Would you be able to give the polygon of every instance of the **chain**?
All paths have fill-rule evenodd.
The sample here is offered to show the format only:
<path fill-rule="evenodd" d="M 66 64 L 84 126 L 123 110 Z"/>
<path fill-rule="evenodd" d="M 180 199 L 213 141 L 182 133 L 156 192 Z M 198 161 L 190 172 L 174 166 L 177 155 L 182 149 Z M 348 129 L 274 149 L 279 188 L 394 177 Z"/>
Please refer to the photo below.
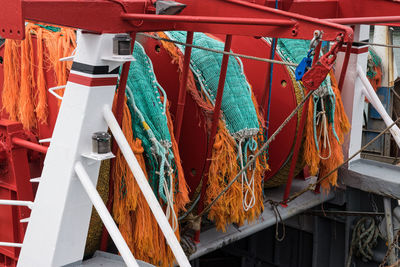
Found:
<path fill-rule="evenodd" d="M 270 63 L 285 65 L 296 67 L 299 65 L 295 63 L 281 61 L 279 60 L 275 60 L 263 58 L 252 56 L 241 54 L 230 52 L 209 48 L 204 47 L 186 43 L 173 40 L 149 34 L 143 33 L 137 33 L 137 35 L 141 35 L 149 38 L 156 39 L 156 40 L 169 42 L 177 44 L 207 51 L 222 54 L 236 57 L 249 59 Z"/>
<path fill-rule="evenodd" d="M 394 247 L 399 248 L 398 246 L 398 242 L 400 235 L 400 230 L 398 231 L 397 232 L 396 236 L 394 240 L 390 245 L 381 264 L 380 263 L 379 267 L 384 267 L 390 254 Z"/>

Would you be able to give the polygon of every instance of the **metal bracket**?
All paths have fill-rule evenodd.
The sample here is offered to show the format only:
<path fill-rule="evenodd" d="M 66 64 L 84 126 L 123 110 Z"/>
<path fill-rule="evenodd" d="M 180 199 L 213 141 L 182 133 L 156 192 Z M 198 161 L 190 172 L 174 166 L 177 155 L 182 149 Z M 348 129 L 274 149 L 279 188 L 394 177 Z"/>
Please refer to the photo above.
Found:
<path fill-rule="evenodd" d="M 25 26 L 22 11 L 22 0 L 0 0 L 0 35 L 4 38 L 21 40 L 25 38 Z"/>

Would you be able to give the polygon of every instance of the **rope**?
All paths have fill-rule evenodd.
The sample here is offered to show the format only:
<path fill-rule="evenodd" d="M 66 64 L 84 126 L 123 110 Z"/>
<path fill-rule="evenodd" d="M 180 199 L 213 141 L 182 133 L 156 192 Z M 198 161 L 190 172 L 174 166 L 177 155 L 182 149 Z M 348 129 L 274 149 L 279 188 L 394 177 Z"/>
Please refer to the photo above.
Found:
<path fill-rule="evenodd" d="M 294 63 L 279 61 L 280 60 L 275 60 L 263 58 L 252 56 L 241 54 L 230 52 L 218 50 L 210 48 L 206 48 L 204 47 L 177 41 L 172 40 L 165 38 L 160 37 L 144 33 L 137 33 L 137 35 L 140 35 L 151 38 L 161 41 L 164 41 L 173 43 L 181 45 L 203 50 L 211 52 L 218 53 L 222 54 L 236 57 L 249 59 L 270 63 L 285 65 L 296 67 L 299 65 L 295 63 Z"/>
<path fill-rule="evenodd" d="M 353 46 L 355 44 L 364 44 L 374 46 L 380 46 L 385 47 L 396 48 L 400 48 L 400 46 L 398 45 L 391 45 L 387 44 L 373 43 L 369 42 L 357 41 L 358 42 L 353 42 Z"/>
<path fill-rule="evenodd" d="M 323 181 L 340 168 L 346 164 L 360 153 L 377 140 L 384 134 L 388 131 L 395 125 L 399 122 L 400 122 L 400 116 L 399 118 L 381 132 L 374 138 L 369 142 L 361 148 L 345 161 L 327 174 L 321 178 L 318 179 L 315 183 L 311 184 L 307 187 L 299 192 L 295 193 L 286 200 L 288 201 L 283 201 L 279 202 L 279 204 L 288 203 L 292 201 L 301 195 L 308 191 L 314 190 L 317 184 L 321 183 Z"/>
<path fill-rule="evenodd" d="M 240 171 L 232 181 L 220 193 L 197 217 L 200 217 L 210 210 L 211 206 L 215 204 L 215 203 L 232 185 L 241 175 L 245 171 L 250 167 L 259 155 L 263 154 L 262 153 L 275 138 L 276 136 L 297 112 L 301 108 L 311 95 L 312 95 L 313 91 L 309 91 L 305 97 L 302 101 L 292 112 L 279 127 L 266 142 L 261 148 L 247 164 Z M 309 191 L 313 191 L 317 185 L 326 179 L 340 168 L 346 164 L 369 146 L 389 130 L 400 121 L 400 117 L 390 125 L 369 142 L 361 148 L 345 161 L 327 174 L 323 177 L 318 179 L 315 183 L 311 184 L 299 192 L 295 193 L 286 200 L 277 202 L 273 200 L 266 200 L 270 203 L 274 203 L 274 205 L 287 204 L 303 194 Z"/>
<path fill-rule="evenodd" d="M 352 240 L 351 242 L 350 251 L 346 265 L 346 267 L 350 267 L 352 259 L 354 253 L 357 257 L 361 257 L 364 262 L 372 260 L 373 254 L 372 250 L 377 244 L 377 239 L 379 235 L 379 229 L 373 217 L 362 217 L 357 223 L 353 229 Z"/>
<path fill-rule="evenodd" d="M 286 125 L 297 113 L 299 109 L 303 106 L 313 93 L 313 91 L 309 91 L 305 97 L 302 101 L 292 112 L 279 127 L 263 145 L 260 149 L 247 163 L 239 172 L 221 192 L 212 201 L 197 217 L 201 217 L 204 214 L 210 210 L 210 209 L 216 202 L 233 184 L 242 175 L 251 165 L 255 163 L 256 159 L 267 149 L 269 145 L 275 138 L 277 134 L 279 134 Z"/>
<path fill-rule="evenodd" d="M 279 211 L 277 207 L 280 205 L 275 202 L 270 200 L 268 201 L 266 201 L 270 204 L 273 211 L 276 219 L 275 228 L 275 239 L 279 242 L 283 241 L 285 238 L 286 234 L 286 230 L 284 222 Z M 279 221 L 282 225 L 282 236 L 279 236 Z"/>

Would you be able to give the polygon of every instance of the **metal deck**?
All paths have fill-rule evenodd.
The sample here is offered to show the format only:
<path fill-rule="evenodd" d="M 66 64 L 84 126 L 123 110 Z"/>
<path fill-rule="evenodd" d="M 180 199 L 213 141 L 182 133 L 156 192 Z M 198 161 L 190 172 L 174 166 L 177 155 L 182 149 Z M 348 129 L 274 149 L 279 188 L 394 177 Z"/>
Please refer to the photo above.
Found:
<path fill-rule="evenodd" d="M 231 225 L 228 226 L 225 233 L 218 231 L 214 228 L 208 230 L 201 233 L 200 238 L 200 242 L 197 246 L 197 250 L 190 258 L 191 260 L 216 250 L 228 244 L 244 238 L 275 224 L 276 220 L 274 213 L 269 204 L 266 204 L 264 210 L 259 219 L 251 224 L 246 224 L 237 228 Z M 278 209 L 283 220 L 287 219 L 333 198 L 334 194 L 331 190 L 331 194 L 316 194 L 313 192 L 308 192 L 300 196 L 289 204 L 286 208 L 279 206 Z M 125 266 L 122 258 L 118 255 L 97 251 L 93 258 L 85 261 L 80 265 L 75 265 L 88 267 L 93 266 L 112 267 Z M 266 190 L 265 193 L 267 198 L 277 201 L 281 200 L 283 195 L 284 186 Z M 297 192 L 316 180 L 317 178 L 313 177 L 305 181 L 299 180 L 293 180 L 292 192 Z M 147 263 L 138 261 L 139 265 L 144 267 L 153 266 Z"/>
<path fill-rule="evenodd" d="M 237 228 L 231 225 L 228 226 L 225 233 L 218 231 L 214 228 L 201 233 L 200 238 L 200 242 L 197 246 L 197 251 L 189 259 L 194 259 L 218 249 L 226 245 L 251 235 L 266 228 L 275 224 L 276 222 L 276 218 L 274 212 L 269 204 L 265 204 L 265 208 L 259 219 L 257 221 L 250 224 L 246 224 Z M 284 220 L 300 213 L 315 206 L 333 198 L 334 194 L 331 190 L 331 194 L 316 194 L 313 192 L 308 192 L 300 196 L 289 204 L 286 208 L 279 206 L 278 209 L 283 220 Z M 276 201 L 282 200 L 284 190 L 284 186 L 282 186 L 277 188 L 266 190 L 265 193 L 267 199 L 272 199 Z M 315 176 L 305 181 L 299 180 L 293 180 L 291 193 L 299 191 L 304 188 L 310 183 L 316 181 Z"/>
<path fill-rule="evenodd" d="M 348 186 L 359 189 L 364 191 L 369 192 L 397 199 L 400 199 L 400 166 L 393 165 L 376 161 L 369 160 L 365 159 L 358 159 L 350 163 L 348 171 L 344 171 L 345 175 L 344 183 Z"/>
<path fill-rule="evenodd" d="M 109 267 L 125 267 L 126 265 L 123 260 L 121 256 L 105 252 L 100 251 L 96 251 L 93 257 L 93 258 L 90 259 L 83 262 L 79 265 L 75 265 L 78 267 Z M 153 267 L 154 265 L 138 260 L 137 261 L 138 265 L 141 267 Z"/>

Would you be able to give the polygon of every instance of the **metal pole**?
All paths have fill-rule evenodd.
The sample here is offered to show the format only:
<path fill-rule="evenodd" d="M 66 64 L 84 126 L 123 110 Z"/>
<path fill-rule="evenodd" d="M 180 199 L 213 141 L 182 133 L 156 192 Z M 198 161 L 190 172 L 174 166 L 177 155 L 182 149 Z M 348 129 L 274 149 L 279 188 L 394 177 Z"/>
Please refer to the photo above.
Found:
<path fill-rule="evenodd" d="M 183 65 L 182 74 L 180 81 L 179 93 L 178 100 L 176 116 L 175 125 L 175 138 L 178 144 L 179 144 L 180 135 L 182 123 L 185 104 L 186 98 L 186 91 L 187 81 L 189 70 L 190 61 L 192 48 L 191 46 L 186 46 L 185 48 L 185 52 Z M 188 33 L 187 31 L 187 36 L 186 43 L 188 44 L 192 44 L 193 40 L 194 33 L 189 31 Z"/>
<path fill-rule="evenodd" d="M 352 44 L 353 43 L 349 42 L 348 41 L 345 53 L 345 56 L 343 61 L 342 68 L 339 80 L 338 87 L 341 92 L 344 83 L 347 71 L 347 69 L 350 57 L 351 52 Z"/>
<path fill-rule="evenodd" d="M 48 147 L 31 142 L 17 137 L 13 137 L 12 140 L 13 144 L 29 149 L 40 153 L 46 154 L 48 149 Z"/>
<path fill-rule="evenodd" d="M 393 242 L 394 238 L 393 233 L 392 214 L 391 205 L 391 199 L 387 197 L 384 197 L 383 202 L 384 200 L 384 207 L 386 226 L 388 240 L 388 247 L 390 247 Z M 389 255 L 388 262 L 389 265 L 393 264 L 395 261 L 395 250 L 392 250 Z"/>
<path fill-rule="evenodd" d="M 108 231 L 117 248 L 128 267 L 138 267 L 138 265 L 128 246 L 122 236 L 119 230 L 110 214 L 107 209 L 103 201 L 99 195 L 89 176 L 83 166 L 81 162 L 77 161 L 75 165 L 74 169 L 85 190 L 99 215 L 101 219 Z"/>
<path fill-rule="evenodd" d="M 156 21 L 160 23 L 163 22 L 172 22 L 195 23 L 207 23 L 220 24 L 243 25 L 253 25 L 276 26 L 287 26 L 287 27 L 295 25 L 297 21 L 286 19 L 272 19 L 250 18 L 243 18 L 237 17 L 225 18 L 209 16 L 192 16 L 178 15 L 180 16 L 172 15 L 161 15 L 163 16 L 152 14 L 141 14 L 125 13 L 120 16 L 124 20 Z"/>
<path fill-rule="evenodd" d="M 21 243 L 16 243 L 4 242 L 0 242 L 0 246 L 11 247 L 15 247 L 17 248 L 20 247 L 18 248 L 22 247 L 23 244 Z"/>
<path fill-rule="evenodd" d="M 116 98 L 115 115 L 116 119 L 119 125 L 122 125 L 123 114 L 123 110 L 125 102 L 125 97 L 126 87 L 131 61 L 129 61 L 124 63 L 122 69 Z M 108 211 L 112 211 L 114 192 L 114 178 L 115 158 L 111 159 L 110 166 L 109 190 L 108 194 L 107 207 Z M 109 238 L 107 230 L 104 226 L 101 237 L 100 250 L 105 251 L 107 250 L 108 242 Z M 131 53 L 133 53 L 135 42 L 136 36 L 136 32 L 131 33 L 131 37 L 132 41 L 131 46 Z M 117 144 L 114 142 L 112 142 L 112 152 L 115 156 L 117 154 L 118 148 Z"/>
<path fill-rule="evenodd" d="M 17 206 L 25 206 L 29 208 L 30 209 L 32 209 L 34 204 L 32 201 L 28 201 L 12 200 L 6 200 L 2 199 L 1 201 L 0 199 L 0 205 L 4 205 Z"/>
<path fill-rule="evenodd" d="M 218 124 L 220 118 L 222 101 L 228 65 L 229 59 L 229 55 L 223 55 L 221 66 L 219 82 L 218 86 L 217 93 L 213 115 L 211 128 L 208 143 L 206 161 L 205 166 L 202 173 L 203 177 L 201 181 L 202 184 L 198 210 L 200 214 L 205 206 L 203 202 L 208 180 L 208 170 L 210 166 L 211 162 L 212 151 L 215 139 L 215 136 L 217 132 Z M 231 46 L 232 42 L 232 35 L 227 35 L 226 37 L 224 51 L 230 51 Z"/>
<path fill-rule="evenodd" d="M 369 98 L 371 103 L 381 116 L 387 126 L 391 125 L 393 122 L 392 118 L 390 117 L 379 98 L 375 92 L 366 75 L 362 69 L 360 65 L 357 65 L 357 73 L 363 85 L 366 90 L 367 94 L 366 93 L 367 98 Z M 396 125 L 390 129 L 390 133 L 392 134 L 393 138 L 399 147 L 400 147 L 400 131 L 399 127 Z"/>
<path fill-rule="evenodd" d="M 179 265 L 183 267 L 189 267 L 190 264 L 171 227 L 155 195 L 146 178 L 130 146 L 116 120 L 111 110 L 110 106 L 106 105 L 103 108 L 103 112 L 104 118 L 108 125 L 127 163 L 135 178 L 137 183 L 162 231 Z"/>

